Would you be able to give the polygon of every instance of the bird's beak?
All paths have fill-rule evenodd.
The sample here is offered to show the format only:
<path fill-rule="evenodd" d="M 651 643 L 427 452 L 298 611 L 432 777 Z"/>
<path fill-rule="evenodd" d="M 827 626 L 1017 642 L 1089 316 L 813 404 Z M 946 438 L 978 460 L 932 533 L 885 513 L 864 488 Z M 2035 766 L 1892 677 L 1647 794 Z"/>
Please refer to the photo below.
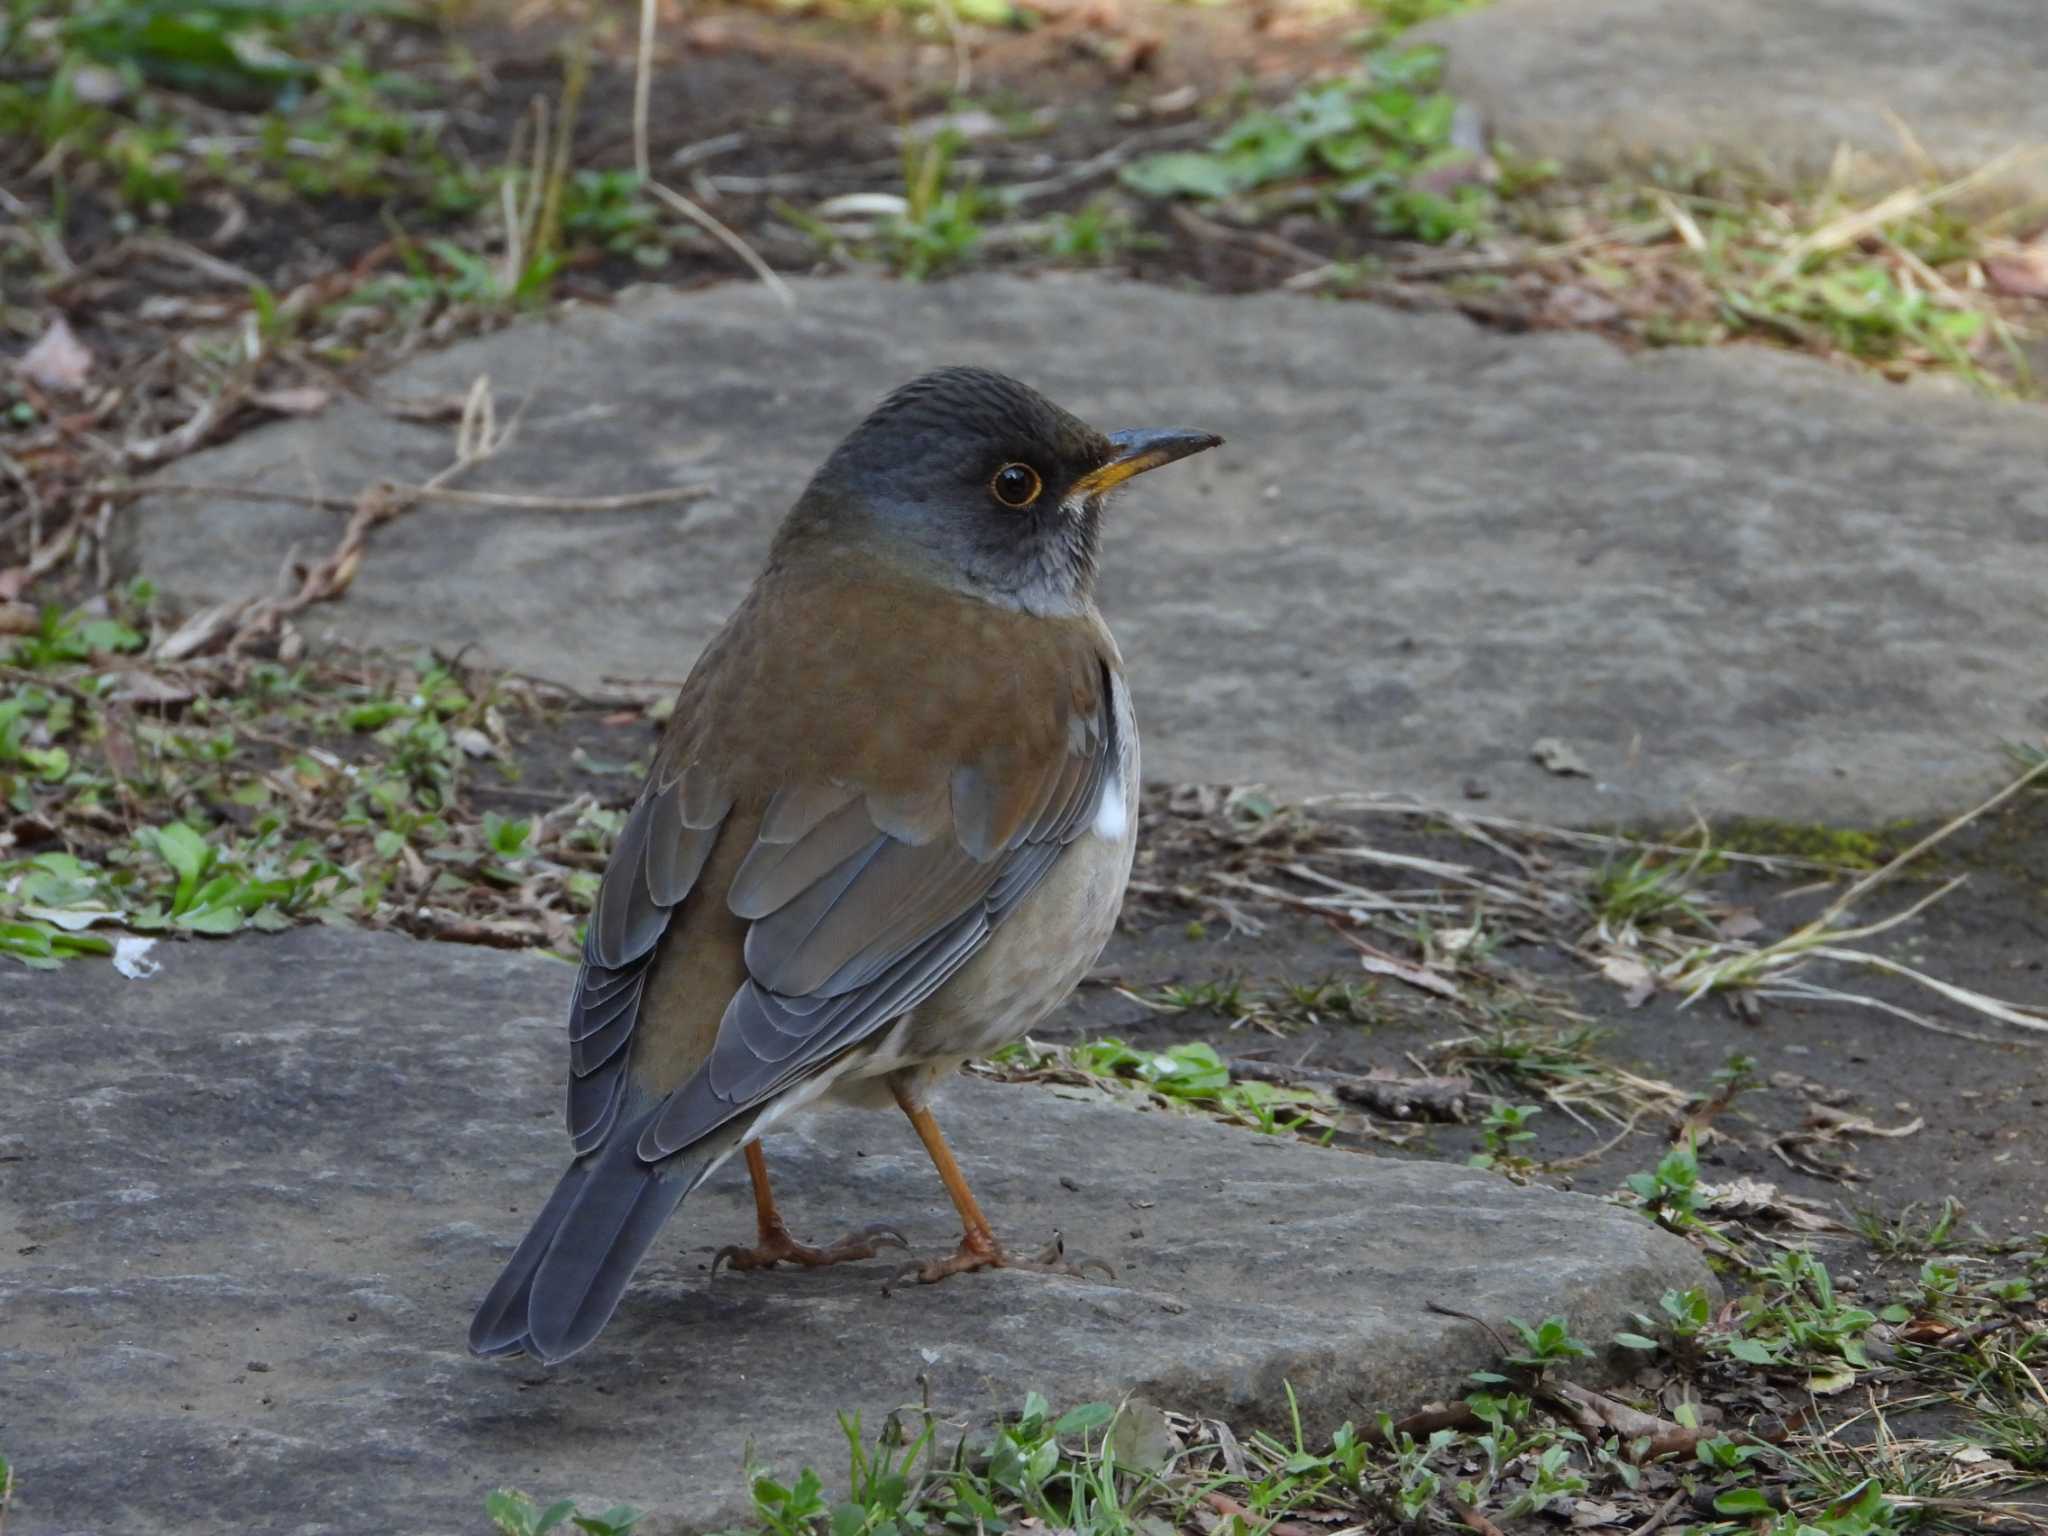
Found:
<path fill-rule="evenodd" d="M 1212 433 L 1180 429 L 1143 429 L 1117 432 L 1109 436 L 1115 452 L 1109 460 L 1076 481 L 1069 495 L 1096 496 L 1106 493 L 1133 476 L 1222 444 L 1223 438 Z"/>

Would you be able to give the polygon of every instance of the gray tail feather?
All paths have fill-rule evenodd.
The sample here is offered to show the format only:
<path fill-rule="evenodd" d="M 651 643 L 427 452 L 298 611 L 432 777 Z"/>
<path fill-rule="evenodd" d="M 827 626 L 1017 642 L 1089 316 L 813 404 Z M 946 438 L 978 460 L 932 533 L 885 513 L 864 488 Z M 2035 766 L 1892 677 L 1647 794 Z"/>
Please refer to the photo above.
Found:
<path fill-rule="evenodd" d="M 477 1311 L 469 1331 L 468 1344 L 472 1353 L 488 1359 L 514 1355 L 528 1351 L 528 1316 L 533 1280 L 561 1225 L 588 1180 L 594 1159 L 571 1164 Z"/>
<path fill-rule="evenodd" d="M 570 1166 L 480 1307 L 468 1333 L 471 1352 L 489 1359 L 525 1353 L 551 1365 L 587 1347 L 605 1327 L 637 1266 L 668 1217 L 739 1139 L 720 1136 L 716 1148 L 700 1144 L 656 1165 L 639 1159 L 635 1146 L 649 1117 L 619 1125 L 603 1147 Z"/>

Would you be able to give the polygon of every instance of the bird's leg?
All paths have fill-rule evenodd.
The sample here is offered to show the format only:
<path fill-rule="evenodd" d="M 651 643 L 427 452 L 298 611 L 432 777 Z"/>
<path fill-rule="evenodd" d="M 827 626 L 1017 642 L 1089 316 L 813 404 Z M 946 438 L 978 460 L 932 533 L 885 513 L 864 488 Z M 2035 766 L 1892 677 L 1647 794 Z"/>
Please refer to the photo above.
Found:
<path fill-rule="evenodd" d="M 1088 1258 L 1068 1259 L 1058 1235 L 1034 1259 L 1020 1260 L 1009 1255 L 995 1236 L 930 1110 L 921 1103 L 912 1103 L 901 1086 L 895 1086 L 895 1097 L 919 1136 L 961 1218 L 963 1233 L 959 1247 L 948 1257 L 909 1266 L 898 1278 L 915 1278 L 921 1283 L 932 1284 L 950 1275 L 988 1268 L 1014 1268 L 1083 1276 L 1088 1265 L 1097 1266 L 1114 1280 L 1114 1271 L 1103 1260 Z"/>
<path fill-rule="evenodd" d="M 816 1247 L 799 1242 L 789 1233 L 776 1204 L 759 1142 L 748 1143 L 744 1151 L 755 1200 L 758 1241 L 752 1249 L 729 1244 L 713 1257 L 713 1273 L 724 1262 L 739 1270 L 767 1269 L 780 1262 L 791 1262 L 809 1268 L 874 1257 L 881 1246 L 909 1247 L 906 1240 L 890 1226 L 874 1224 L 849 1234 L 827 1247 Z"/>

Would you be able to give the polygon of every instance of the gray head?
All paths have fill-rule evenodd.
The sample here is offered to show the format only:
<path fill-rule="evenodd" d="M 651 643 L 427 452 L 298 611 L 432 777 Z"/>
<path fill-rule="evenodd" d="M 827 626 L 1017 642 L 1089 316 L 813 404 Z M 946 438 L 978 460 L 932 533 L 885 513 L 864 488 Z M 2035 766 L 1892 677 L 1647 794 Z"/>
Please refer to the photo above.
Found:
<path fill-rule="evenodd" d="M 813 479 L 785 524 L 777 545 L 820 536 L 902 564 L 977 596 L 1035 612 L 1072 612 L 1086 604 L 1095 579 L 1103 502 L 1114 488 L 1139 473 L 1217 445 L 1223 440 L 1211 433 L 1174 429 L 1102 433 L 1014 379 L 983 369 L 956 367 L 930 372 L 892 393 L 837 447 Z"/>

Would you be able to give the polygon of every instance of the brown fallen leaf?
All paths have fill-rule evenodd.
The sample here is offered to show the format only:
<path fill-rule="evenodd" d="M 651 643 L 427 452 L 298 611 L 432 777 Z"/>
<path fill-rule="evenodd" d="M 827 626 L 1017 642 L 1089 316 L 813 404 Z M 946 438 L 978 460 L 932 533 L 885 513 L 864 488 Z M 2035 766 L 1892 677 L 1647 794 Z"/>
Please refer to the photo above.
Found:
<path fill-rule="evenodd" d="M 1423 990 L 1457 1001 L 1464 1000 L 1460 989 L 1448 979 L 1421 967 L 1387 956 L 1360 944 L 1360 965 L 1368 973 L 1387 976 Z"/>
<path fill-rule="evenodd" d="M 1701 1184 L 1697 1189 L 1698 1208 L 1707 1214 L 1779 1220 L 1801 1231 L 1816 1232 L 1845 1232 L 1851 1229 L 1826 1214 L 1820 1203 L 1783 1193 L 1774 1185 L 1758 1179 L 1743 1177 L 1725 1184 Z"/>
<path fill-rule="evenodd" d="M 93 353 L 79 341 L 63 315 L 55 316 L 42 336 L 16 363 L 17 372 L 40 388 L 54 392 L 77 393 L 85 387 L 94 362 Z"/>
<path fill-rule="evenodd" d="M 2014 251 L 1987 257 L 1983 264 L 1985 279 L 1992 288 L 2009 296 L 2039 299 L 2048 298 L 2048 238 L 2037 238 Z"/>
<path fill-rule="evenodd" d="M 122 669 L 112 673 L 113 687 L 101 696 L 109 702 L 121 704 L 141 704 L 159 708 L 188 703 L 196 697 L 196 690 L 189 683 L 141 669 Z"/>

